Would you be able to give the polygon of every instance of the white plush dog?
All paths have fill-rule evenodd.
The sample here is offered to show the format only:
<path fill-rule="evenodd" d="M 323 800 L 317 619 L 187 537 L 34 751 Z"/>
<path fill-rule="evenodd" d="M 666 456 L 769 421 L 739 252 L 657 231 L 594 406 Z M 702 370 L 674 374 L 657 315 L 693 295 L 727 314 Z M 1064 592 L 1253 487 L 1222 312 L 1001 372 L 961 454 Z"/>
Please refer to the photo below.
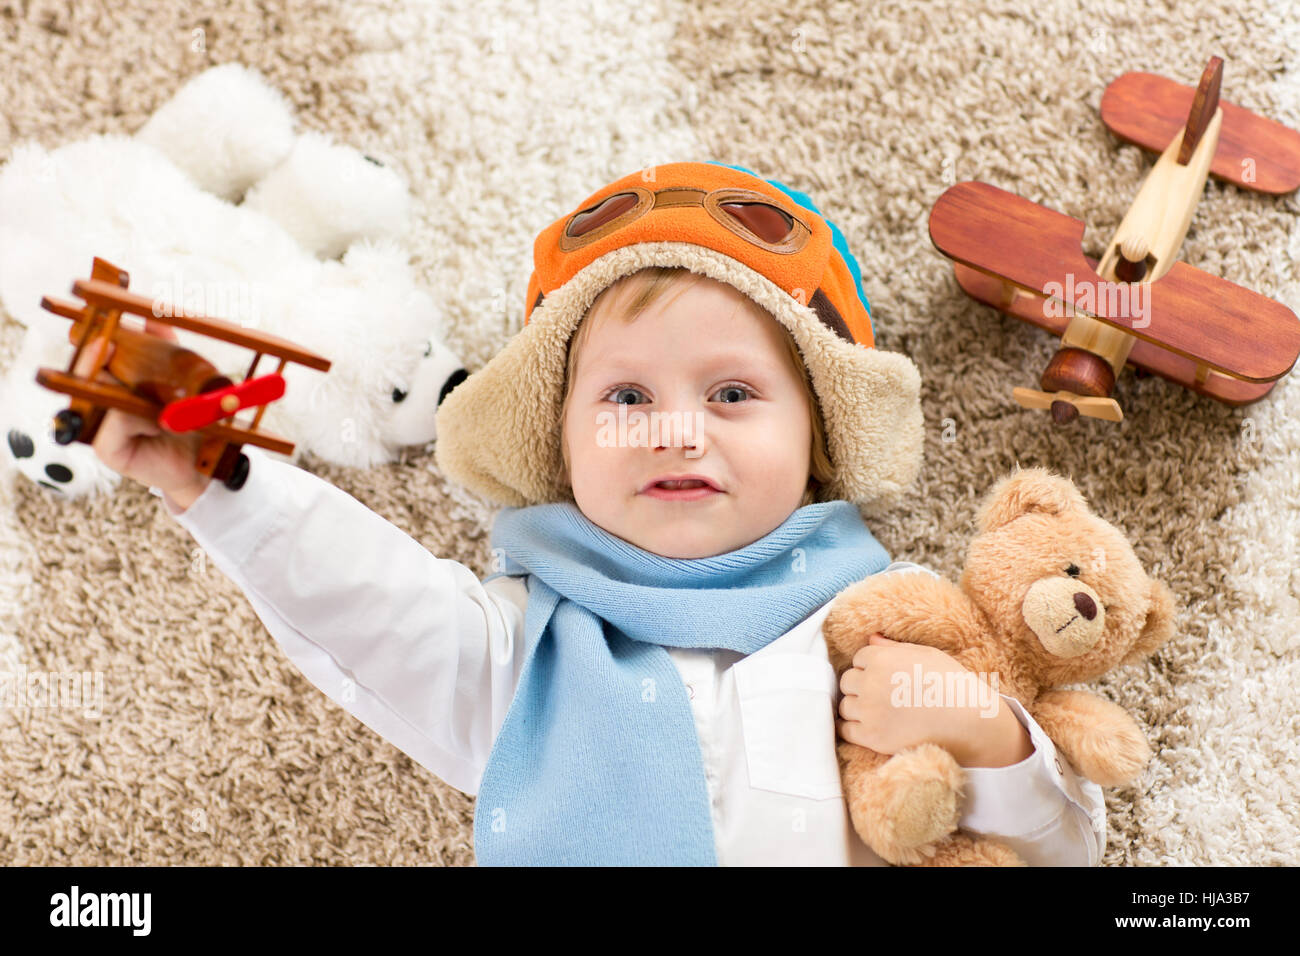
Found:
<path fill-rule="evenodd" d="M 0 303 L 27 331 L 21 356 L 8 371 L 0 428 L 13 463 L 27 476 L 72 497 L 112 487 L 113 479 L 86 444 L 55 444 L 46 413 L 67 405 L 67 398 L 33 385 L 37 364 L 65 368 L 71 356 L 70 322 L 40 308 L 42 295 L 75 302 L 70 281 L 89 276 L 92 258 L 98 255 L 130 273 L 130 291 L 151 299 L 160 314 L 171 308 L 213 316 L 281 336 L 332 360 L 328 374 L 289 364 L 285 397 L 267 408 L 262 427 L 329 461 L 362 468 L 394 459 L 403 446 L 425 445 L 435 438 L 434 417 L 440 399 L 466 376 L 457 359 L 442 344 L 440 312 L 416 282 L 400 240 L 407 228 L 410 196 L 398 175 L 377 161 L 314 134 L 295 135 L 289 105 L 259 75 L 237 64 L 226 64 L 194 77 L 133 136 L 95 136 L 48 151 L 36 144 L 20 144 L 0 173 Z M 246 350 L 180 330 L 178 339 L 236 381 L 242 378 L 253 355 Z M 258 375 L 274 370 L 273 359 L 263 358 Z"/>

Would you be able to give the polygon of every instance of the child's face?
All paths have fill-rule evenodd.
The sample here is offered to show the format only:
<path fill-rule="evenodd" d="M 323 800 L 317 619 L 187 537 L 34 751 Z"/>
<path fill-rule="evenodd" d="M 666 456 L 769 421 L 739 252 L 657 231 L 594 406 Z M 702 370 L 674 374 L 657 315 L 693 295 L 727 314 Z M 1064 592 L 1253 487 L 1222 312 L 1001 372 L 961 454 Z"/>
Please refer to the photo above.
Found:
<path fill-rule="evenodd" d="M 733 287 L 702 277 L 683 290 L 672 289 L 631 322 L 604 318 L 594 311 L 586 321 L 596 320 L 578 357 L 562 431 L 570 462 L 569 477 L 577 506 L 594 524 L 642 549 L 669 558 L 701 558 L 737 550 L 773 531 L 798 507 L 809 480 L 811 431 L 810 408 L 800 371 L 794 368 L 778 323 Z M 655 485 L 662 478 L 688 475 L 708 479 L 717 489 L 673 490 Z M 620 403 L 626 404 L 627 422 L 621 442 L 617 425 Z M 636 420 L 650 420 L 641 431 L 650 440 L 637 444 Z M 663 421 L 680 423 L 676 439 Z M 650 426 L 658 412 L 660 429 Z"/>

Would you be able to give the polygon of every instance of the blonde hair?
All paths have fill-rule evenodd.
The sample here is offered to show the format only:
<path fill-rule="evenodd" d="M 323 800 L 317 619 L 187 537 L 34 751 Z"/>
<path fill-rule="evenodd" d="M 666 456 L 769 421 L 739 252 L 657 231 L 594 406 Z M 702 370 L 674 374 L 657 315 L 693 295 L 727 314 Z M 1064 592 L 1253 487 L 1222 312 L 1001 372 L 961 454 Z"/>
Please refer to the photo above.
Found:
<path fill-rule="evenodd" d="M 578 355 L 590 334 L 593 314 L 599 317 L 610 310 L 599 307 L 619 296 L 617 291 L 628 287 L 634 293 L 626 304 L 613 314 L 625 322 L 635 321 L 649 306 L 671 291 L 677 296 L 699 279 L 701 275 L 680 267 L 655 266 L 642 269 L 621 278 L 602 291 L 591 304 L 569 341 L 560 417 L 561 435 L 577 366 Z M 789 330 L 778 323 L 788 356 L 802 383 L 810 409 L 811 438 L 809 483 L 799 507 L 814 503 L 834 474 L 826 444 L 825 428 L 820 406 L 813 388 L 809 371 Z M 561 439 L 562 466 L 555 478 L 556 494 L 572 502 L 573 497 L 568 475 L 570 465 L 566 443 Z"/>

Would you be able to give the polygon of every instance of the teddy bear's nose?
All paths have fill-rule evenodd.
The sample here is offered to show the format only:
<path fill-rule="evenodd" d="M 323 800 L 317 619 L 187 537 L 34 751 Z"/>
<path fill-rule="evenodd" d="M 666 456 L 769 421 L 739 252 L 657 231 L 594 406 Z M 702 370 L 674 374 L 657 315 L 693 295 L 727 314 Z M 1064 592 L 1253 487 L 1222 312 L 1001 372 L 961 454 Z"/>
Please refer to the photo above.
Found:
<path fill-rule="evenodd" d="M 1097 612 L 1097 608 L 1093 599 L 1085 593 L 1081 592 L 1076 592 L 1073 596 L 1074 603 L 1078 612 L 1084 616 L 1089 621 L 1095 618 Z"/>

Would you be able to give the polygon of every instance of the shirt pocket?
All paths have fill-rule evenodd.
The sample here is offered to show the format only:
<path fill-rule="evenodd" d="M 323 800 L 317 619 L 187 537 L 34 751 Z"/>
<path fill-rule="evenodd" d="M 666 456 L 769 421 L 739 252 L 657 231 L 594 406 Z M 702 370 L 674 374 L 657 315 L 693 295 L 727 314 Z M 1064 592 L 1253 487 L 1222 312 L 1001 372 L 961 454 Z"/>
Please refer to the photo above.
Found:
<path fill-rule="evenodd" d="M 828 660 L 805 654 L 753 654 L 732 666 L 741 710 L 742 731 L 751 787 L 819 800 L 843 796 L 836 754 L 833 693 L 836 686 L 834 670 Z"/>

